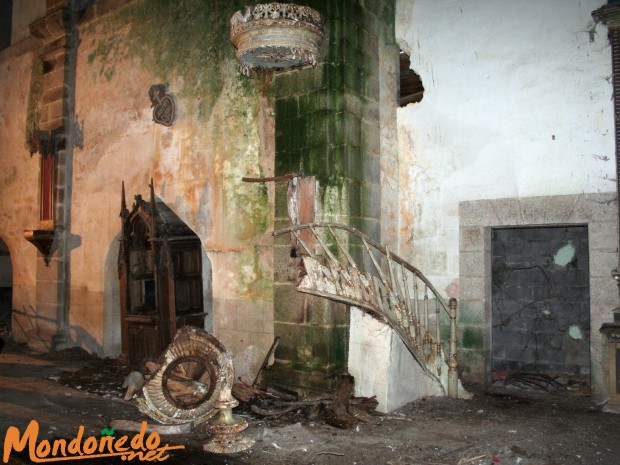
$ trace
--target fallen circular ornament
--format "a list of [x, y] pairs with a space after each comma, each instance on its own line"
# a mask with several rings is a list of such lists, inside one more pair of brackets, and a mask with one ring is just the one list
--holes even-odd
[[180, 424], [190, 422], [197, 425], [206, 422], [218, 412], [216, 405], [224, 395], [229, 397], [234, 380], [234, 371], [232, 359], [221, 342], [213, 335], [198, 328], [187, 326], [179, 329], [173, 341], [163, 354], [161, 366], [146, 383], [142, 389], [141, 396], [134, 398], [138, 408], [147, 415], [163, 424]]

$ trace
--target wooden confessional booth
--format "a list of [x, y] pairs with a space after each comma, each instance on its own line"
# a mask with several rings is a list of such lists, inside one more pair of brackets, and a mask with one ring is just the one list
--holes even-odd
[[122, 345], [121, 360], [133, 367], [139, 367], [148, 360], [156, 360], [172, 340], [178, 328], [187, 325], [203, 328], [206, 314], [204, 310], [202, 276], [202, 250], [199, 238], [164, 202], [155, 198], [152, 181], [150, 187], [150, 201], [145, 201], [140, 195], [136, 195], [131, 211], [127, 210], [123, 183], [121, 213], [122, 231], [119, 255], [119, 263]]

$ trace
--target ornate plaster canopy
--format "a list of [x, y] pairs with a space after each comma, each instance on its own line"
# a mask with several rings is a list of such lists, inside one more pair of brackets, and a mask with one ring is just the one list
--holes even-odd
[[268, 3], [246, 7], [244, 12], [238, 11], [230, 18], [231, 40], [237, 50], [236, 55], [240, 65], [240, 69], [242, 73], [249, 76], [252, 69], [270, 69], [281, 70], [295, 67], [316, 66], [318, 60], [320, 47], [324, 37], [323, 20], [322, 15], [312, 8], [293, 4], [277, 3]]

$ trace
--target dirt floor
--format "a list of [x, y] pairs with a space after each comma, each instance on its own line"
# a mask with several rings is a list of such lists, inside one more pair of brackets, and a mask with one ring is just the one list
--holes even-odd
[[[513, 387], [489, 393], [476, 388], [471, 400], [450, 400], [443, 398], [429, 398], [412, 403], [386, 415], [377, 414], [349, 429], [339, 429], [292, 411], [285, 417], [260, 417], [242, 406], [235, 410], [236, 415], [247, 420], [249, 426], [243, 435], [256, 441], [253, 447], [243, 452], [227, 455], [216, 455], [203, 452], [201, 446], [208, 434], [200, 429], [188, 434], [162, 437], [162, 442], [172, 445], [183, 445], [186, 449], [171, 452], [166, 464], [290, 464], [417, 465], [456, 465], [521, 464], [525, 465], [620, 464], [620, 415], [603, 412], [584, 395], [552, 394]], [[23, 346], [8, 344], [0, 354], [0, 438], [4, 440], [4, 432], [11, 424], [23, 429], [33, 417], [41, 424], [40, 438], [74, 438], [79, 425], [85, 425], [86, 434], [97, 434], [113, 420], [152, 421], [144, 417], [131, 402], [124, 401], [121, 385], [128, 370], [112, 361], [90, 357], [78, 348], [50, 355], [32, 353]], [[27, 454], [12, 453], [9, 463], [31, 463]], [[104, 465], [124, 462], [107, 459], [68, 461]]]

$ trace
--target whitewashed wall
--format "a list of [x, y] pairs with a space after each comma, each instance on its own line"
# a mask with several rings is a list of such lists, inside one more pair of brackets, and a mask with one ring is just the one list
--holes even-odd
[[398, 124], [401, 179], [401, 252], [446, 287], [458, 276], [458, 203], [466, 200], [594, 193], [615, 191], [613, 116], [611, 78], [611, 59], [606, 27], [594, 24], [590, 13], [605, 3], [601, 0], [568, 1], [564, 0], [468, 1], [397, 0], [396, 37], [399, 44], [411, 57], [412, 68], [420, 75], [425, 89], [423, 101], [398, 110]]
[[[461, 262], [459, 205], [465, 202], [507, 198], [520, 207], [512, 218], [500, 213], [500, 224], [543, 224], [556, 217], [551, 199], [600, 193], [611, 202], [615, 201], [614, 122], [611, 79], [611, 55], [605, 26], [594, 24], [591, 13], [606, 3], [602, 0], [567, 1], [563, 0], [445, 0], [397, 0], [395, 35], [400, 48], [410, 55], [412, 69], [421, 76], [425, 91], [422, 101], [397, 110], [399, 178], [399, 244], [391, 245], [430, 278], [437, 288], [463, 302], [475, 294], [474, 304], [461, 307], [466, 320], [475, 320], [477, 334], [484, 334], [485, 267], [483, 246], [473, 254], [480, 277], [461, 284]], [[397, 361], [394, 343], [370, 323], [351, 315], [350, 371], [360, 377], [358, 394], [376, 392], [386, 410], [433, 392], [422, 389], [416, 392], [399, 387], [398, 380], [424, 380], [413, 368]], [[592, 364], [594, 397], [604, 398], [605, 345], [597, 331], [618, 296], [609, 274], [617, 255], [607, 239], [616, 235], [615, 218], [609, 218], [608, 232], [601, 236], [606, 240], [593, 239], [591, 246], [597, 252], [591, 272], [592, 300]], [[469, 351], [475, 355], [459, 362], [480, 379], [484, 374], [484, 346]], [[373, 359], [383, 360], [384, 367], [372, 371], [358, 369], [364, 364], [355, 362], [372, 348]], [[541, 215], [526, 211], [534, 197], [549, 210]], [[588, 217], [569, 211], [567, 216], [588, 224]]]

